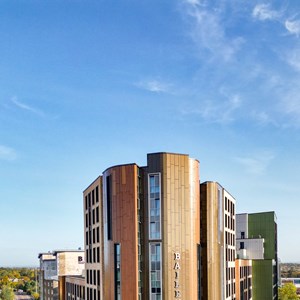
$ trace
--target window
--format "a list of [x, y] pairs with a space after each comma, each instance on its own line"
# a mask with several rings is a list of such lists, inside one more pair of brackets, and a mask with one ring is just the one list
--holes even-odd
[[245, 232], [241, 232], [241, 239], [245, 239]]
[[244, 249], [244, 242], [240, 242], [240, 249]]
[[96, 222], [99, 223], [99, 207], [96, 207]]
[[149, 194], [148, 192], [149, 200], [149, 238], [152, 239], [160, 239], [161, 237], [161, 205], [160, 184], [160, 174], [150, 174], [149, 177]]
[[111, 176], [107, 176], [106, 179], [106, 195], [107, 213], [107, 238], [108, 240], [112, 240], [112, 209], [111, 205], [112, 205], [111, 181]]
[[161, 279], [162, 272], [161, 268], [162, 264], [161, 255], [161, 244], [159, 243], [151, 243], [150, 245], [149, 254], [150, 258], [149, 263], [149, 269], [150, 275], [149, 273], [150, 283], [150, 299], [153, 300], [161, 300], [162, 298], [162, 277]]
[[100, 249], [101, 248], [97, 247], [97, 263], [101, 262], [100, 261]]
[[96, 230], [97, 230], [96, 238], [97, 236], [97, 243], [99, 243], [100, 237], [99, 232], [99, 228], [98, 226]]
[[121, 300], [121, 251], [120, 244], [115, 244], [114, 247], [114, 257], [115, 267], [114, 265], [115, 271], [115, 300]]
[[96, 190], [96, 202], [99, 202], [99, 189], [97, 185]]
[[85, 214], [85, 219], [86, 223], [85, 221], [86, 227], [88, 227], [89, 220], [88, 219], [88, 214]]

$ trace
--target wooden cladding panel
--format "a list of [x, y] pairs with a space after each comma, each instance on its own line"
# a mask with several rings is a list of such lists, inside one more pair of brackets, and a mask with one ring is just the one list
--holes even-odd
[[112, 184], [112, 197], [111, 202], [112, 212], [111, 216], [112, 230], [112, 240], [104, 239], [104, 256], [106, 261], [104, 263], [104, 276], [105, 280], [104, 295], [104, 299], [114, 299], [115, 295], [115, 285], [114, 246], [117, 242], [121, 247], [121, 289], [122, 299], [127, 300], [135, 300], [138, 296], [138, 273], [137, 232], [137, 166], [133, 164], [114, 167], [107, 170], [103, 176], [111, 176]]

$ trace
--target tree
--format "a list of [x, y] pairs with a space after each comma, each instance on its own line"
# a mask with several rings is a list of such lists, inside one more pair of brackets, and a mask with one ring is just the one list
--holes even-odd
[[38, 300], [39, 298], [39, 293], [34, 292], [32, 295], [35, 300]]
[[287, 283], [278, 289], [279, 295], [279, 300], [296, 300], [298, 299], [296, 291], [297, 290], [295, 285], [294, 284], [290, 282], [291, 283]]
[[3, 300], [14, 300], [14, 293], [11, 287], [4, 285], [3, 287], [2, 285], [2, 290], [0, 295], [0, 299]]

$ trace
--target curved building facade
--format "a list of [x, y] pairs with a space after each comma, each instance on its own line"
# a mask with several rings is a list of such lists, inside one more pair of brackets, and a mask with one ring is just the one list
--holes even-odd
[[[147, 299], [155, 300], [168, 299], [200, 299], [200, 211], [199, 162], [185, 154], [161, 153], [148, 154], [146, 166], [140, 167], [135, 164], [120, 165], [109, 168], [92, 184], [84, 192], [85, 226], [85, 246], [88, 257], [86, 263], [86, 274], [89, 283], [86, 292], [87, 300], [102, 299], [120, 299], [124, 300]], [[99, 200], [96, 201], [96, 189]]]

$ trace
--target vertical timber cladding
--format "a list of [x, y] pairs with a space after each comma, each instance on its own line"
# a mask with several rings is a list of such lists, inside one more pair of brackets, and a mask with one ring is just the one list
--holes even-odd
[[[103, 174], [103, 199], [104, 209], [103, 213], [104, 219], [104, 272], [103, 276], [104, 280], [104, 292], [103, 299], [116, 299], [116, 291], [115, 284], [116, 280], [115, 267], [115, 256], [116, 245], [120, 246], [120, 253], [119, 257], [121, 273], [119, 282], [121, 298], [125, 300], [138, 300], [138, 261], [137, 238], [137, 183], [138, 167], [134, 164], [130, 164], [108, 168]], [[110, 186], [110, 199], [107, 199], [107, 191], [106, 180], [109, 176]], [[111, 200], [109, 208], [107, 204]], [[110, 220], [111, 228], [109, 228], [109, 222]]]
[[148, 154], [148, 173], [161, 172], [162, 218], [162, 251], [163, 293], [162, 298], [167, 300], [172, 299], [197, 299], [198, 295], [197, 249], [197, 245], [200, 244], [200, 225], [199, 164], [198, 160], [190, 159], [188, 155], [165, 153]]
[[201, 260], [202, 272], [202, 299], [210, 299], [219, 300], [224, 299], [223, 290], [223, 285], [222, 283], [224, 278], [223, 274], [224, 270], [223, 263], [224, 258], [223, 251], [223, 245], [224, 241], [223, 236], [223, 212], [222, 197], [223, 199], [221, 188], [216, 182], [206, 182], [201, 184], [201, 241], [203, 248]]

